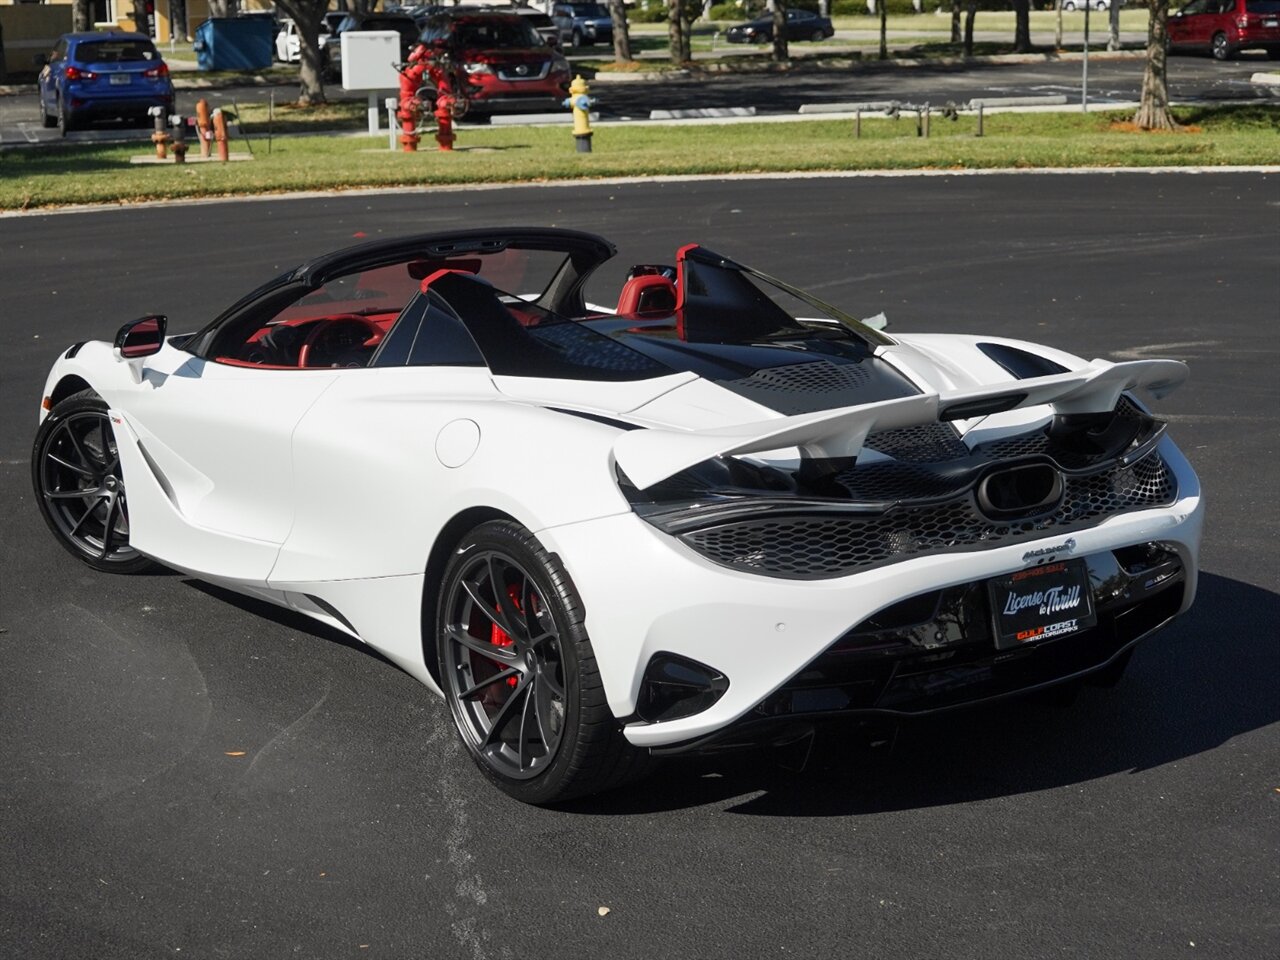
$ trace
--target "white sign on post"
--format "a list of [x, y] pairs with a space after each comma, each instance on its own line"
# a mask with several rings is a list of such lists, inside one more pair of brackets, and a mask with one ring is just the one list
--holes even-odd
[[401, 60], [400, 33], [393, 31], [346, 31], [341, 36], [342, 86], [348, 90], [368, 90], [368, 109], [369, 131], [371, 135], [379, 134], [379, 112], [376, 95], [379, 91], [398, 90], [400, 76], [394, 65]]

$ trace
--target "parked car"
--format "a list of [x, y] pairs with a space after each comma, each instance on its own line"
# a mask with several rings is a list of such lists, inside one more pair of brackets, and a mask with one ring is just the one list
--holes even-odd
[[[296, 24], [291, 20], [284, 20], [281, 25], [281, 30], [275, 37], [275, 45], [276, 59], [282, 62], [298, 62], [300, 58], [300, 35]], [[319, 25], [319, 34], [322, 63], [325, 55], [325, 38], [331, 34], [338, 24], [346, 18], [347, 14], [341, 11], [326, 13]]]
[[[1063, 11], [1072, 12], [1079, 10], [1083, 10], [1087, 7], [1094, 10], [1101, 11], [1109, 10], [1111, 6], [1111, 0], [1062, 0], [1061, 6]], [[1119, 0], [1116, 7], [1122, 7], [1125, 5], [1123, 0]]]
[[602, 3], [559, 3], [552, 8], [551, 17], [557, 28], [560, 42], [576, 48], [601, 43], [612, 43], [613, 26], [608, 8]]
[[1280, 59], [1280, 0], [1193, 0], [1167, 19], [1168, 44], [1171, 51], [1208, 51], [1216, 60], [1229, 60], [1242, 49], [1263, 49], [1271, 60]]
[[495, 12], [510, 12], [522, 17], [552, 46], [560, 45], [559, 31], [549, 15], [542, 11], [526, 6], [512, 6], [510, 7], [494, 8]]
[[[498, 227], [389, 238], [313, 258], [245, 296], [202, 329], [169, 337], [166, 318], [153, 314], [59, 352], [34, 411], [40, 419], [30, 460], [35, 502], [57, 543], [95, 571], [134, 573], [155, 562], [305, 615], [368, 645], [446, 699], [464, 749], [492, 784], [523, 802], [549, 803], [617, 786], [642, 772], [649, 754], [727, 750], [795, 740], [827, 722], [929, 715], [1045, 689], [1116, 684], [1134, 648], [1193, 604], [1204, 503], [1197, 475], [1146, 402], [1164, 397], [1187, 377], [1177, 360], [1092, 361], [1028, 341], [950, 333], [888, 335], [740, 262], [692, 243], [675, 250], [674, 263], [633, 265], [611, 311], [589, 305], [584, 290], [616, 250], [605, 238], [565, 229]], [[1042, 730], [1044, 746], [1077, 733], [1058, 722]], [[82, 576], [81, 603], [111, 588]]]
[[375, 13], [371, 14], [347, 14], [333, 29], [332, 33], [322, 38], [321, 47], [323, 68], [328, 76], [337, 78], [341, 73], [341, 38], [344, 33], [360, 31], [393, 31], [400, 34], [400, 57], [405, 60], [418, 41], [420, 29], [413, 17], [400, 13]]
[[[786, 37], [788, 41], [821, 41], [834, 35], [834, 29], [831, 20], [809, 11], [800, 9], [787, 9], [786, 14]], [[726, 31], [726, 37], [731, 43], [770, 43], [773, 39], [773, 21], [771, 16], [765, 16], [750, 22], [733, 26]]]
[[174, 108], [174, 90], [167, 65], [149, 37], [136, 33], [95, 33], [68, 33], [59, 38], [41, 70], [38, 80], [39, 99], [43, 125], [47, 128], [59, 127], [63, 134], [93, 120], [121, 118], [132, 121], [147, 121], [150, 108], [160, 105], [168, 115]]
[[437, 13], [429, 18], [421, 36], [422, 42], [447, 53], [454, 70], [455, 90], [468, 101], [470, 115], [486, 115], [499, 112], [560, 111], [571, 77], [568, 62], [522, 15], [458, 8]]

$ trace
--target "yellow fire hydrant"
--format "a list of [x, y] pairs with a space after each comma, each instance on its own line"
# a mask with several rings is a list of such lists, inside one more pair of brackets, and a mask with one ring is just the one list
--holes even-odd
[[570, 96], [563, 101], [563, 106], [572, 108], [574, 121], [573, 128], [577, 152], [591, 152], [592, 131], [590, 125], [590, 107], [596, 101], [588, 96], [589, 90], [588, 84], [581, 75], [576, 75], [569, 88]]

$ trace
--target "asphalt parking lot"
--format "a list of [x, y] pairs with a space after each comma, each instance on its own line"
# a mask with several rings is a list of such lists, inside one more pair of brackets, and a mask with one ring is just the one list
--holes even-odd
[[[433, 958], [686, 957], [1275, 957], [1280, 950], [1280, 693], [1280, 515], [1272, 477], [1280, 463], [1280, 270], [1280, 177], [1272, 174], [1126, 172], [589, 184], [158, 206], [0, 219], [0, 289], [3, 293], [0, 453], [0, 735], [7, 773], [0, 782], [0, 955], [8, 957], [429, 957]], [[596, 230], [619, 243], [621, 263], [661, 262], [693, 240], [794, 282], [864, 317], [884, 310], [893, 329], [980, 332], [1044, 341], [1091, 358], [1177, 357], [1191, 364], [1191, 381], [1156, 407], [1201, 475], [1208, 506], [1199, 600], [1189, 614], [1140, 648], [1119, 688], [1085, 691], [1072, 708], [1017, 703], [904, 726], [892, 755], [868, 757], [827, 741], [799, 774], [753, 756], [672, 761], [641, 786], [552, 811], [519, 806], [487, 786], [460, 749], [443, 705], [389, 664], [311, 623], [170, 573], [118, 579], [87, 570], [54, 544], [31, 501], [28, 457], [44, 375], [57, 352], [80, 338], [110, 338], [122, 321], [152, 311], [168, 313], [173, 332], [197, 327], [242, 292], [317, 253], [378, 236], [480, 224], [543, 224]], [[361, 491], [334, 510], [359, 509]]]

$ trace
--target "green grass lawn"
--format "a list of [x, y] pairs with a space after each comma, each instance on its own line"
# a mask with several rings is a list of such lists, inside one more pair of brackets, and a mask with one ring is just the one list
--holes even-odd
[[602, 127], [595, 134], [593, 154], [576, 154], [570, 129], [502, 127], [463, 130], [454, 153], [440, 153], [428, 137], [417, 154], [390, 153], [385, 137], [306, 137], [277, 139], [268, 155], [265, 140], [254, 141], [255, 160], [224, 165], [131, 166], [128, 157], [147, 153], [148, 144], [11, 151], [0, 156], [0, 210], [71, 204], [376, 186], [530, 182], [576, 178], [830, 170], [1170, 166], [1275, 163], [1280, 110], [1261, 106], [1178, 111], [1187, 128], [1172, 134], [1140, 133], [1124, 127], [1128, 114], [1000, 114], [986, 117], [986, 137], [976, 138], [974, 117], [951, 122], [934, 117], [930, 139], [917, 138], [914, 119], [864, 118], [861, 139], [854, 139], [850, 121], [713, 125]]

